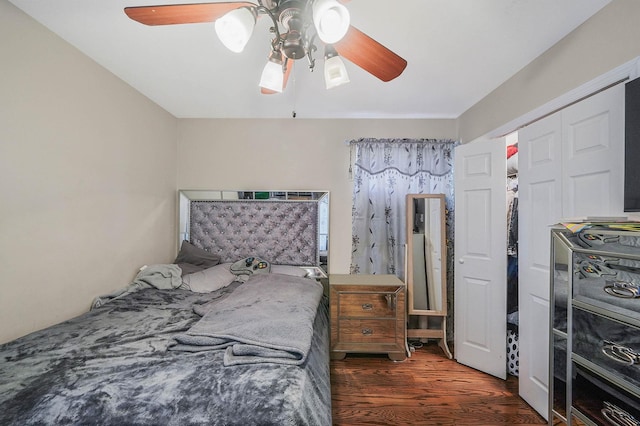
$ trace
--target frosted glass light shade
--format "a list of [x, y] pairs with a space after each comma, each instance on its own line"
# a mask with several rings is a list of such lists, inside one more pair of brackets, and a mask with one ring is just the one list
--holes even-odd
[[316, 0], [313, 4], [313, 19], [317, 32], [319, 38], [325, 43], [332, 44], [337, 42], [342, 39], [349, 29], [350, 23], [350, 16], [346, 7], [335, 0]]
[[338, 56], [334, 56], [325, 60], [324, 71], [326, 89], [330, 89], [350, 82], [346, 68], [342, 59]]
[[230, 50], [237, 53], [242, 52], [251, 37], [256, 21], [254, 13], [249, 9], [244, 7], [230, 11], [215, 21], [215, 30], [218, 37], [223, 44]]
[[283, 92], [284, 75], [281, 63], [274, 62], [273, 60], [269, 60], [265, 66], [262, 73], [261, 78], [259, 85], [260, 87], [271, 90], [277, 92]]

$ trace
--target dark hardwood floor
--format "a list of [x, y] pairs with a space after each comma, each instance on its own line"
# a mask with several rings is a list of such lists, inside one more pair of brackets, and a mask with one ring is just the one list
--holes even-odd
[[518, 378], [511, 376], [505, 381], [464, 366], [446, 358], [436, 343], [430, 343], [413, 352], [413, 356], [402, 362], [393, 362], [383, 355], [350, 354], [343, 360], [331, 361], [332, 409], [334, 425], [410, 425], [414, 426], [427, 425], [542, 425], [547, 423], [518, 396]]

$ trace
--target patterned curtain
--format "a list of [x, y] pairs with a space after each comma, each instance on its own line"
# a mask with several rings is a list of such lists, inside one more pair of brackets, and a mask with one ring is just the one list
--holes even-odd
[[352, 245], [351, 274], [394, 274], [404, 281], [404, 245], [406, 241], [406, 194], [445, 194], [446, 208], [448, 265], [453, 253], [453, 155], [456, 142], [451, 140], [419, 139], [358, 139], [350, 142], [354, 161], [353, 166]]

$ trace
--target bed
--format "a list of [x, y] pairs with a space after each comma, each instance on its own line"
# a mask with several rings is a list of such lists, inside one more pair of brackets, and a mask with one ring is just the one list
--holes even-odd
[[[130, 285], [111, 294], [96, 298], [91, 311], [67, 321], [0, 345], [0, 425], [50, 424], [187, 425], [331, 425], [331, 402], [329, 372], [329, 327], [327, 301], [322, 284], [308, 273], [317, 270], [320, 253], [318, 241], [318, 203], [307, 200], [189, 200], [182, 237], [189, 234], [187, 260], [198, 252], [211, 254], [215, 264], [175, 277], [176, 265], [153, 265], [140, 273]], [[283, 243], [282, 234], [289, 234], [296, 231], [295, 243]], [[231, 222], [221, 219], [221, 211], [227, 211]], [[260, 270], [252, 268], [262, 261], [268, 266]], [[267, 228], [265, 213], [274, 218]], [[175, 263], [185, 258], [182, 248]]]

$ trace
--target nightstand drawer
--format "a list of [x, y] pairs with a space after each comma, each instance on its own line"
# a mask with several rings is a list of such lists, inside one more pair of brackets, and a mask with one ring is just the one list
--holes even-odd
[[395, 305], [396, 307], [396, 294], [386, 293], [375, 293], [371, 294], [363, 293], [341, 293], [340, 298], [339, 311], [338, 313], [339, 317], [385, 318], [395, 318], [396, 314]]
[[370, 320], [344, 319], [339, 321], [339, 340], [343, 343], [384, 343], [393, 342], [396, 338], [396, 320]]

